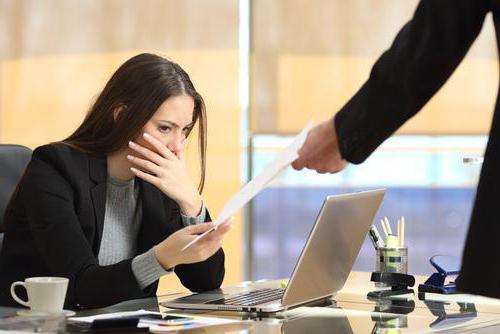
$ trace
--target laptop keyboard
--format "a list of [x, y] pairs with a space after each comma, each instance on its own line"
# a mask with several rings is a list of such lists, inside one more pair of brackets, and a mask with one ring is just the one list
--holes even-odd
[[208, 302], [207, 304], [228, 305], [254, 306], [265, 303], [277, 300], [281, 300], [284, 293], [285, 289], [281, 288], [273, 289], [267, 288], [269, 289], [260, 289], [238, 294], [232, 295], [225, 298], [220, 299]]

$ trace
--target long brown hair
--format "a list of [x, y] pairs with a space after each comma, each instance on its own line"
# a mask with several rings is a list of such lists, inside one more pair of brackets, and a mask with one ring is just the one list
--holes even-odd
[[[128, 142], [140, 135], [142, 129], [164, 101], [173, 96], [184, 95], [191, 96], [194, 101], [193, 122], [198, 122], [199, 132], [199, 152], [201, 175], [198, 190], [202, 192], [205, 180], [207, 123], [205, 105], [201, 96], [195, 89], [187, 73], [177, 64], [157, 55], [146, 53], [142, 53], [131, 58], [121, 65], [112, 76], [90, 109], [82, 123], [68, 138], [64, 139], [62, 143], [90, 154], [109, 154], [127, 146]], [[124, 107], [115, 119], [114, 110], [120, 107]]]

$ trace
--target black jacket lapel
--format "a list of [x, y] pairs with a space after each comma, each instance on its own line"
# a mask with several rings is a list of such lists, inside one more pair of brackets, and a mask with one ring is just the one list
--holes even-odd
[[96, 237], [92, 246], [96, 257], [99, 252], [103, 229], [105, 211], [106, 193], [107, 163], [105, 156], [94, 157], [90, 156], [89, 159], [89, 169], [90, 179], [94, 181], [95, 185], [91, 189], [91, 195], [95, 218], [95, 223]]
[[164, 240], [164, 238], [174, 232], [181, 227], [180, 223], [177, 218], [180, 217], [176, 212], [176, 206], [174, 201], [168, 199], [155, 187], [147, 182], [137, 179], [140, 187], [140, 197], [142, 201], [142, 218], [138, 241], [138, 252], [142, 253]]

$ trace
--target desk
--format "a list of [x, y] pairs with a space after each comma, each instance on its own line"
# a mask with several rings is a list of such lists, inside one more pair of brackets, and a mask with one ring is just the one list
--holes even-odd
[[[269, 317], [259, 317], [255, 314], [242, 313], [237, 315], [229, 312], [208, 312], [202, 313], [211, 316], [229, 317], [233, 319], [252, 319], [252, 327], [240, 333], [264, 333], [269, 334], [290, 333], [416, 333], [442, 331], [447, 333], [469, 331], [475, 332], [481, 329], [486, 329], [492, 332], [500, 332], [500, 300], [476, 296], [464, 295], [453, 297], [458, 301], [420, 301], [416, 296], [408, 298], [396, 297], [379, 301], [368, 300], [366, 296], [369, 291], [373, 290], [374, 286], [370, 279], [371, 272], [352, 272], [343, 288], [333, 299], [332, 305], [327, 307], [301, 307]], [[262, 288], [279, 286], [279, 281], [263, 281], [252, 283], [242, 283], [242, 285]], [[179, 294], [172, 294], [157, 297], [159, 302], [179, 297]], [[181, 312], [160, 307], [162, 312], [170, 312], [179, 313]], [[417, 285], [425, 280], [425, 277], [416, 277]], [[227, 331], [227, 333], [236, 333], [236, 331]], [[227, 287], [231, 291], [234, 287]]]
[[[247, 334], [310, 333], [416, 333], [441, 332], [449, 333], [470, 332], [493, 333], [500, 332], [500, 300], [474, 296], [466, 296], [457, 299], [460, 303], [454, 301], [442, 302], [425, 302], [417, 299], [397, 298], [375, 302], [366, 298], [366, 293], [373, 288], [373, 283], [369, 281], [370, 273], [352, 272], [343, 289], [332, 300], [332, 305], [325, 307], [302, 307], [274, 315], [261, 317], [256, 314], [225, 312], [190, 312], [195, 314], [235, 319], [248, 320], [248, 323], [236, 326], [207, 328], [193, 333], [234, 333]], [[101, 309], [87, 310], [78, 312], [77, 316], [142, 309], [175, 313], [183, 313], [178, 310], [168, 310], [157, 303], [182, 296], [179, 292], [154, 298], [132, 300]], [[273, 287], [278, 285], [280, 281], [262, 281], [251, 283], [243, 283], [239, 286]], [[224, 288], [226, 291], [237, 289], [238, 285]], [[13, 312], [13, 309], [4, 309], [3, 315]], [[424, 277], [417, 277], [417, 282], [423, 281]]]

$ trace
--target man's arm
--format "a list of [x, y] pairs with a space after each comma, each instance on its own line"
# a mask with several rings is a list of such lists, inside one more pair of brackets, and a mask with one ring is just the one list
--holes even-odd
[[[419, 111], [442, 86], [460, 63], [481, 30], [489, 5], [488, 1], [466, 0], [422, 0], [419, 4], [413, 18], [401, 29], [390, 48], [377, 61], [373, 67], [369, 79], [342, 109], [332, 119], [313, 128], [299, 154], [300, 158], [293, 164], [294, 168], [306, 167], [323, 172], [335, 172], [346, 166], [342, 159], [355, 163], [361, 163], [386, 139], [405, 122]], [[328, 136], [328, 122], [334, 122], [333, 135]], [[321, 135], [325, 142], [321, 145]], [[319, 150], [320, 145], [325, 149]]]
[[340, 151], [343, 157], [354, 163], [361, 163], [386, 139], [405, 122], [419, 111], [444, 84], [465, 56], [471, 45], [481, 30], [487, 10], [488, 1], [466, 0], [422, 0], [419, 4], [412, 20], [403, 27], [390, 48], [381, 56], [373, 67], [368, 80], [355, 95], [335, 116], [335, 123]]

